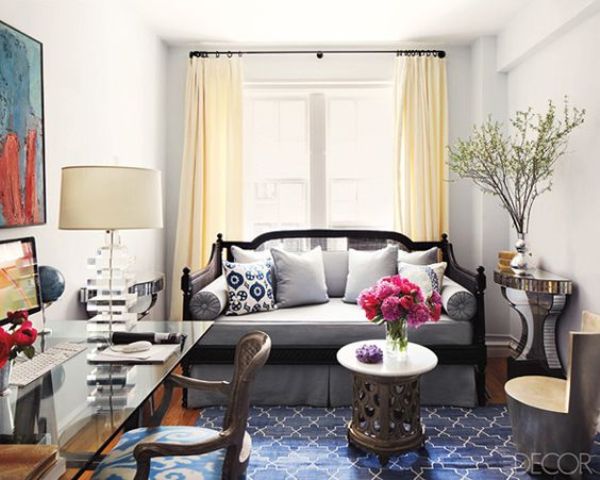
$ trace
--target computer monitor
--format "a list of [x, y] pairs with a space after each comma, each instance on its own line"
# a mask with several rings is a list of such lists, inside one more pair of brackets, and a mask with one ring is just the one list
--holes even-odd
[[0, 240], [0, 325], [8, 323], [7, 314], [14, 311], [27, 310], [31, 315], [41, 310], [41, 298], [38, 277], [38, 267], [34, 237], [16, 239], [6, 240]]

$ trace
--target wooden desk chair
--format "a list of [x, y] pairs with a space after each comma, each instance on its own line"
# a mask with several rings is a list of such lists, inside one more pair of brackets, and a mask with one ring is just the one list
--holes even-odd
[[[271, 341], [267, 334], [258, 331], [243, 335], [236, 347], [233, 383], [197, 380], [173, 374], [166, 382], [170, 392], [173, 386], [216, 390], [230, 396], [221, 431], [197, 427], [157, 426], [127, 431], [116, 446], [99, 465], [93, 476], [93, 480], [141, 480], [163, 478], [201, 478], [205, 480], [236, 480], [244, 477], [251, 451], [251, 439], [246, 430], [249, 407], [249, 390], [256, 373], [266, 362], [270, 353]], [[171, 396], [167, 393], [167, 400], [161, 404], [157, 418], [161, 417], [168, 405]]]
[[530, 469], [541, 465], [548, 471], [572, 472], [576, 477], [582, 460], [587, 460], [580, 455], [589, 454], [596, 431], [598, 417], [600, 413], [600, 383], [598, 373], [600, 362], [600, 315], [583, 312], [581, 332], [570, 332], [568, 375], [566, 380], [539, 376], [529, 376], [514, 378], [505, 384], [508, 406], [511, 417], [514, 441], [520, 453], [527, 455]]

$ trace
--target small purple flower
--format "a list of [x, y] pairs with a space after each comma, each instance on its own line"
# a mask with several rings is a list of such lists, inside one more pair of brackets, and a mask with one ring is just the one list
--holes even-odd
[[377, 345], [373, 344], [369, 345], [365, 344], [357, 349], [355, 353], [356, 357], [360, 362], [369, 364], [380, 363], [383, 359], [383, 352]]

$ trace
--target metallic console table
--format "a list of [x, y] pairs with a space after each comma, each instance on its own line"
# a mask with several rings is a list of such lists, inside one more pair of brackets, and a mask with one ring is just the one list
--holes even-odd
[[521, 320], [522, 328], [521, 336], [516, 351], [516, 357], [508, 360], [508, 377], [512, 378], [524, 375], [540, 374], [560, 377], [564, 377], [563, 369], [558, 352], [556, 339], [557, 323], [565, 307], [568, 296], [572, 293], [573, 285], [570, 280], [542, 270], [534, 269], [523, 275], [518, 275], [510, 270], [498, 270], [494, 271], [494, 281], [501, 286], [502, 294], [514, 310], [518, 313]]

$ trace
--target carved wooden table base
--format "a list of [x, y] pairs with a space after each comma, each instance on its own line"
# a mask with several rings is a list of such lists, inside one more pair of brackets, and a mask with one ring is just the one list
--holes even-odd
[[371, 376], [353, 372], [353, 394], [352, 417], [348, 430], [348, 439], [349, 443], [359, 448], [375, 453], [378, 457], [382, 465], [387, 464], [390, 456], [422, 446], [425, 438], [424, 429], [420, 420], [420, 401], [419, 376], [405, 377], [407, 378]]

